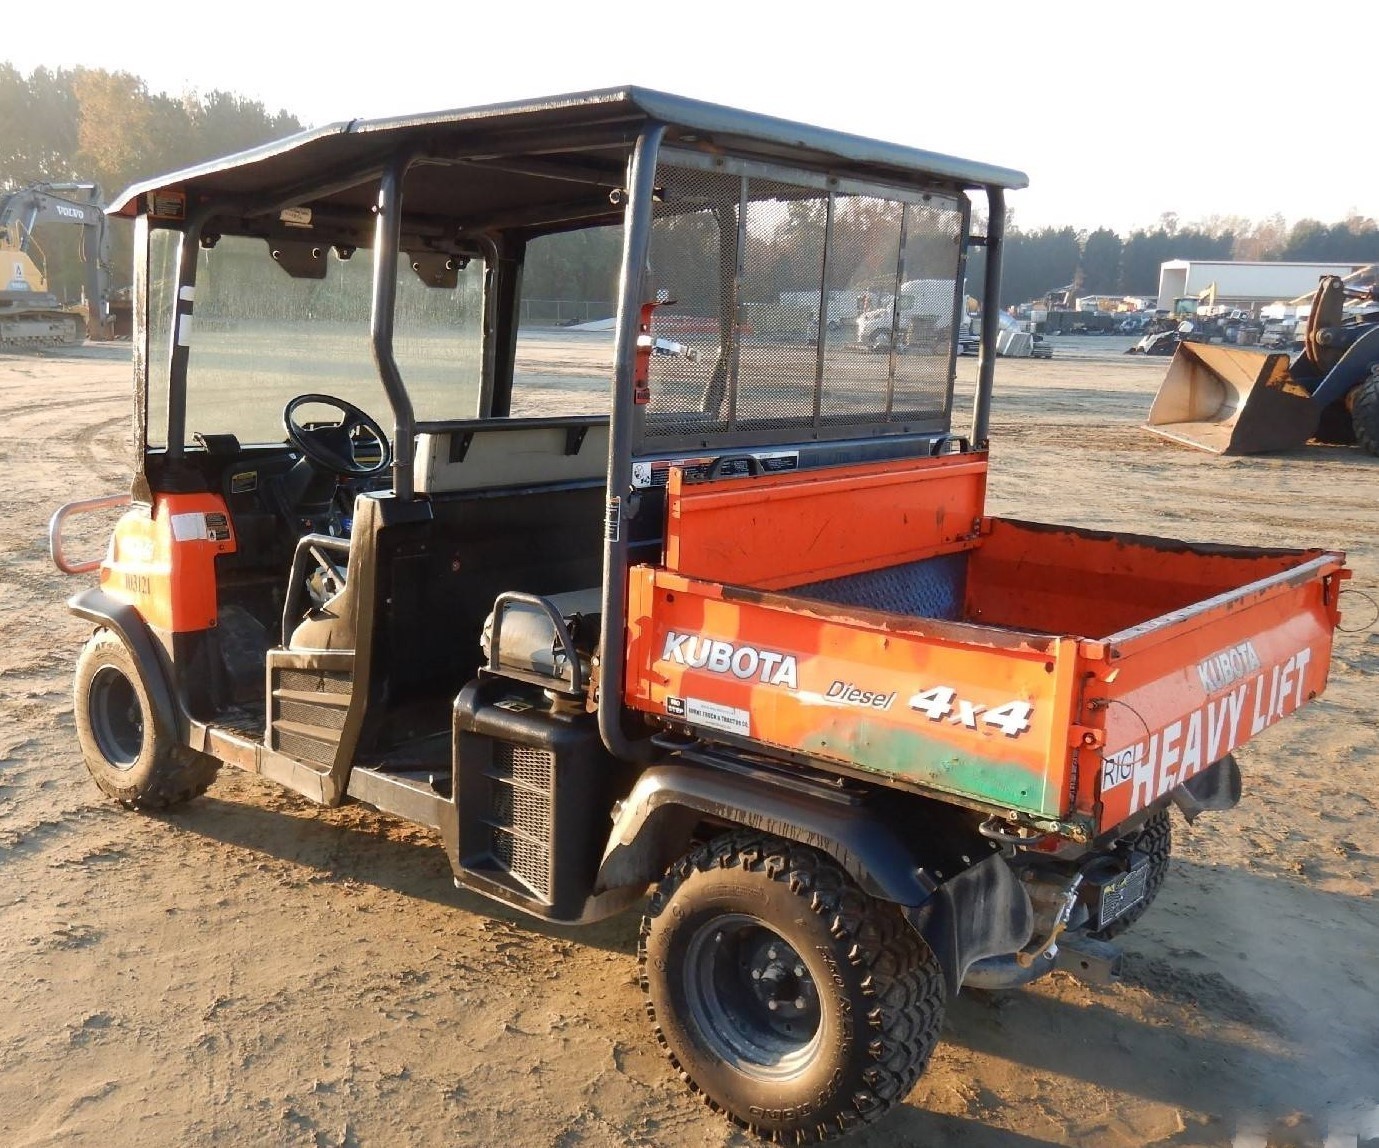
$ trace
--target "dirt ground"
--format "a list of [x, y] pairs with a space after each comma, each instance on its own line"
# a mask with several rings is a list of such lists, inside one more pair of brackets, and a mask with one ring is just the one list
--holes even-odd
[[[0, 1145], [313, 1145], [707, 1146], [752, 1144], [687, 1095], [654, 1048], [634, 978], [635, 914], [583, 932], [546, 928], [454, 890], [443, 853], [428, 835], [356, 807], [324, 811], [255, 778], [227, 769], [206, 797], [164, 817], [127, 814], [101, 796], [78, 759], [69, 690], [74, 656], [88, 629], [65, 612], [63, 599], [95, 578], [63, 578], [48, 561], [44, 524], [61, 502], [127, 487], [129, 348], [112, 345], [41, 357], [0, 355], [1, 448], [10, 482], [0, 496], [0, 1050]], [[1090, 987], [1060, 974], [1006, 997], [964, 994], [952, 1005], [933, 1064], [903, 1107], [852, 1145], [1042, 1146], [1379, 1144], [1379, 845], [1379, 736], [1374, 717], [1379, 567], [1379, 462], [1350, 449], [1312, 446], [1289, 455], [1227, 461], [1163, 443], [1138, 430], [1166, 362], [1119, 355], [1125, 340], [1059, 340], [1052, 361], [1001, 361], [994, 418], [990, 507], [993, 513], [1206, 540], [1345, 548], [1367, 598], [1350, 595], [1326, 697], [1241, 750], [1246, 793], [1238, 810], [1176, 825], [1173, 870], [1159, 902], [1125, 938], [1127, 976], [1115, 987]]]

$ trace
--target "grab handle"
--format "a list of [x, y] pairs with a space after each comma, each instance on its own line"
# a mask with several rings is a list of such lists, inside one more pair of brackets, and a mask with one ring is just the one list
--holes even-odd
[[103, 558], [75, 561], [67, 559], [63, 547], [62, 531], [67, 519], [79, 514], [127, 506], [132, 501], [128, 492], [75, 501], [67, 504], [54, 513], [49, 523], [48, 533], [50, 554], [55, 565], [61, 572], [71, 575], [85, 573], [99, 568]]

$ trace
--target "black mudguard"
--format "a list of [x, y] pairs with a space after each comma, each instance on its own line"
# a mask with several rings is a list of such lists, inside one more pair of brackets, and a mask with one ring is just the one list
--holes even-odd
[[1227, 755], [1170, 792], [1169, 796], [1190, 824], [1203, 812], [1230, 810], [1239, 803], [1243, 788], [1241, 772], [1233, 753]]
[[695, 827], [706, 818], [756, 829], [818, 849], [833, 858], [870, 896], [899, 905], [943, 967], [949, 995], [956, 994], [968, 965], [984, 957], [1017, 951], [1030, 941], [1034, 915], [1024, 888], [992, 843], [960, 823], [920, 838], [902, 833], [863, 801], [804, 781], [786, 784], [745, 774], [691, 765], [658, 765], [644, 772], [628, 798], [615, 810], [615, 821], [597, 878], [595, 894], [659, 880], [669, 866], [688, 850]]
[[985, 958], [1012, 954], [1025, 947], [1033, 936], [1034, 914], [1026, 889], [1000, 854], [993, 854], [944, 884], [924, 904], [905, 910], [908, 919], [930, 947], [942, 967], [949, 997], [958, 993], [970, 965]]
[[161, 648], [144, 620], [133, 606], [117, 601], [98, 589], [87, 589], [68, 600], [68, 607], [72, 613], [98, 626], [109, 629], [118, 635], [134, 659], [141, 672], [156, 724], [184, 742], [187, 738], [188, 725], [171, 687]]

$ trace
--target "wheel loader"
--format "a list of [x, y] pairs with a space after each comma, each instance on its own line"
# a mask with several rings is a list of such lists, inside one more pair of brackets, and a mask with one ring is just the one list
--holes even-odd
[[[1312, 439], [1328, 443], [1357, 444], [1369, 454], [1379, 455], [1379, 286], [1348, 287], [1339, 276], [1324, 276], [1314, 295], [1299, 356], [1191, 341], [1180, 341], [1150, 411], [1145, 428], [1158, 436], [1225, 456], [1297, 449]], [[1361, 306], [1349, 315], [1344, 308], [1347, 297], [1359, 301]]]
[[[1205, 544], [1004, 518], [985, 508], [1006, 193], [1027, 182], [1007, 169], [631, 87], [391, 120], [346, 122], [132, 187], [111, 210], [135, 221], [135, 443], [130, 490], [60, 508], [50, 527], [58, 567], [99, 576], [68, 603], [93, 633], [75, 661], [76, 742], [96, 785], [131, 810], [160, 810], [197, 798], [226, 766], [246, 770], [324, 805], [356, 802], [434, 830], [459, 886], [546, 921], [583, 925], [641, 905], [638, 976], [656, 1040], [688, 1086], [729, 1119], [775, 1141], [829, 1140], [877, 1120], [908, 1095], [938, 1042], [946, 1002], [964, 986], [1013, 989], [1059, 968], [1113, 977], [1117, 935], [1145, 913], [1168, 874], [1172, 807], [1190, 817], [1234, 806], [1243, 780], [1233, 752], [1324, 690], [1346, 561], [1340, 552]], [[524, 271], [567, 232], [603, 228], [622, 242], [614, 331], [523, 328]], [[761, 331], [749, 320], [783, 292], [854, 296], [883, 272], [897, 301], [910, 280], [951, 284], [946, 335], [900, 351], [906, 318], [897, 304], [881, 351], [826, 323]], [[978, 379], [970, 420], [955, 426], [954, 387], [967, 253], [979, 243], [987, 253]], [[126, 503], [103, 558], [68, 555], [63, 527], [75, 514]]]

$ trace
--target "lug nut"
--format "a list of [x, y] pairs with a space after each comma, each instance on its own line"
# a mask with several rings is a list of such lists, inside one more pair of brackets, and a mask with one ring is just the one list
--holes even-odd
[[797, 997], [794, 1003], [795, 1008], [802, 1011], [806, 1006], [805, 997]]

